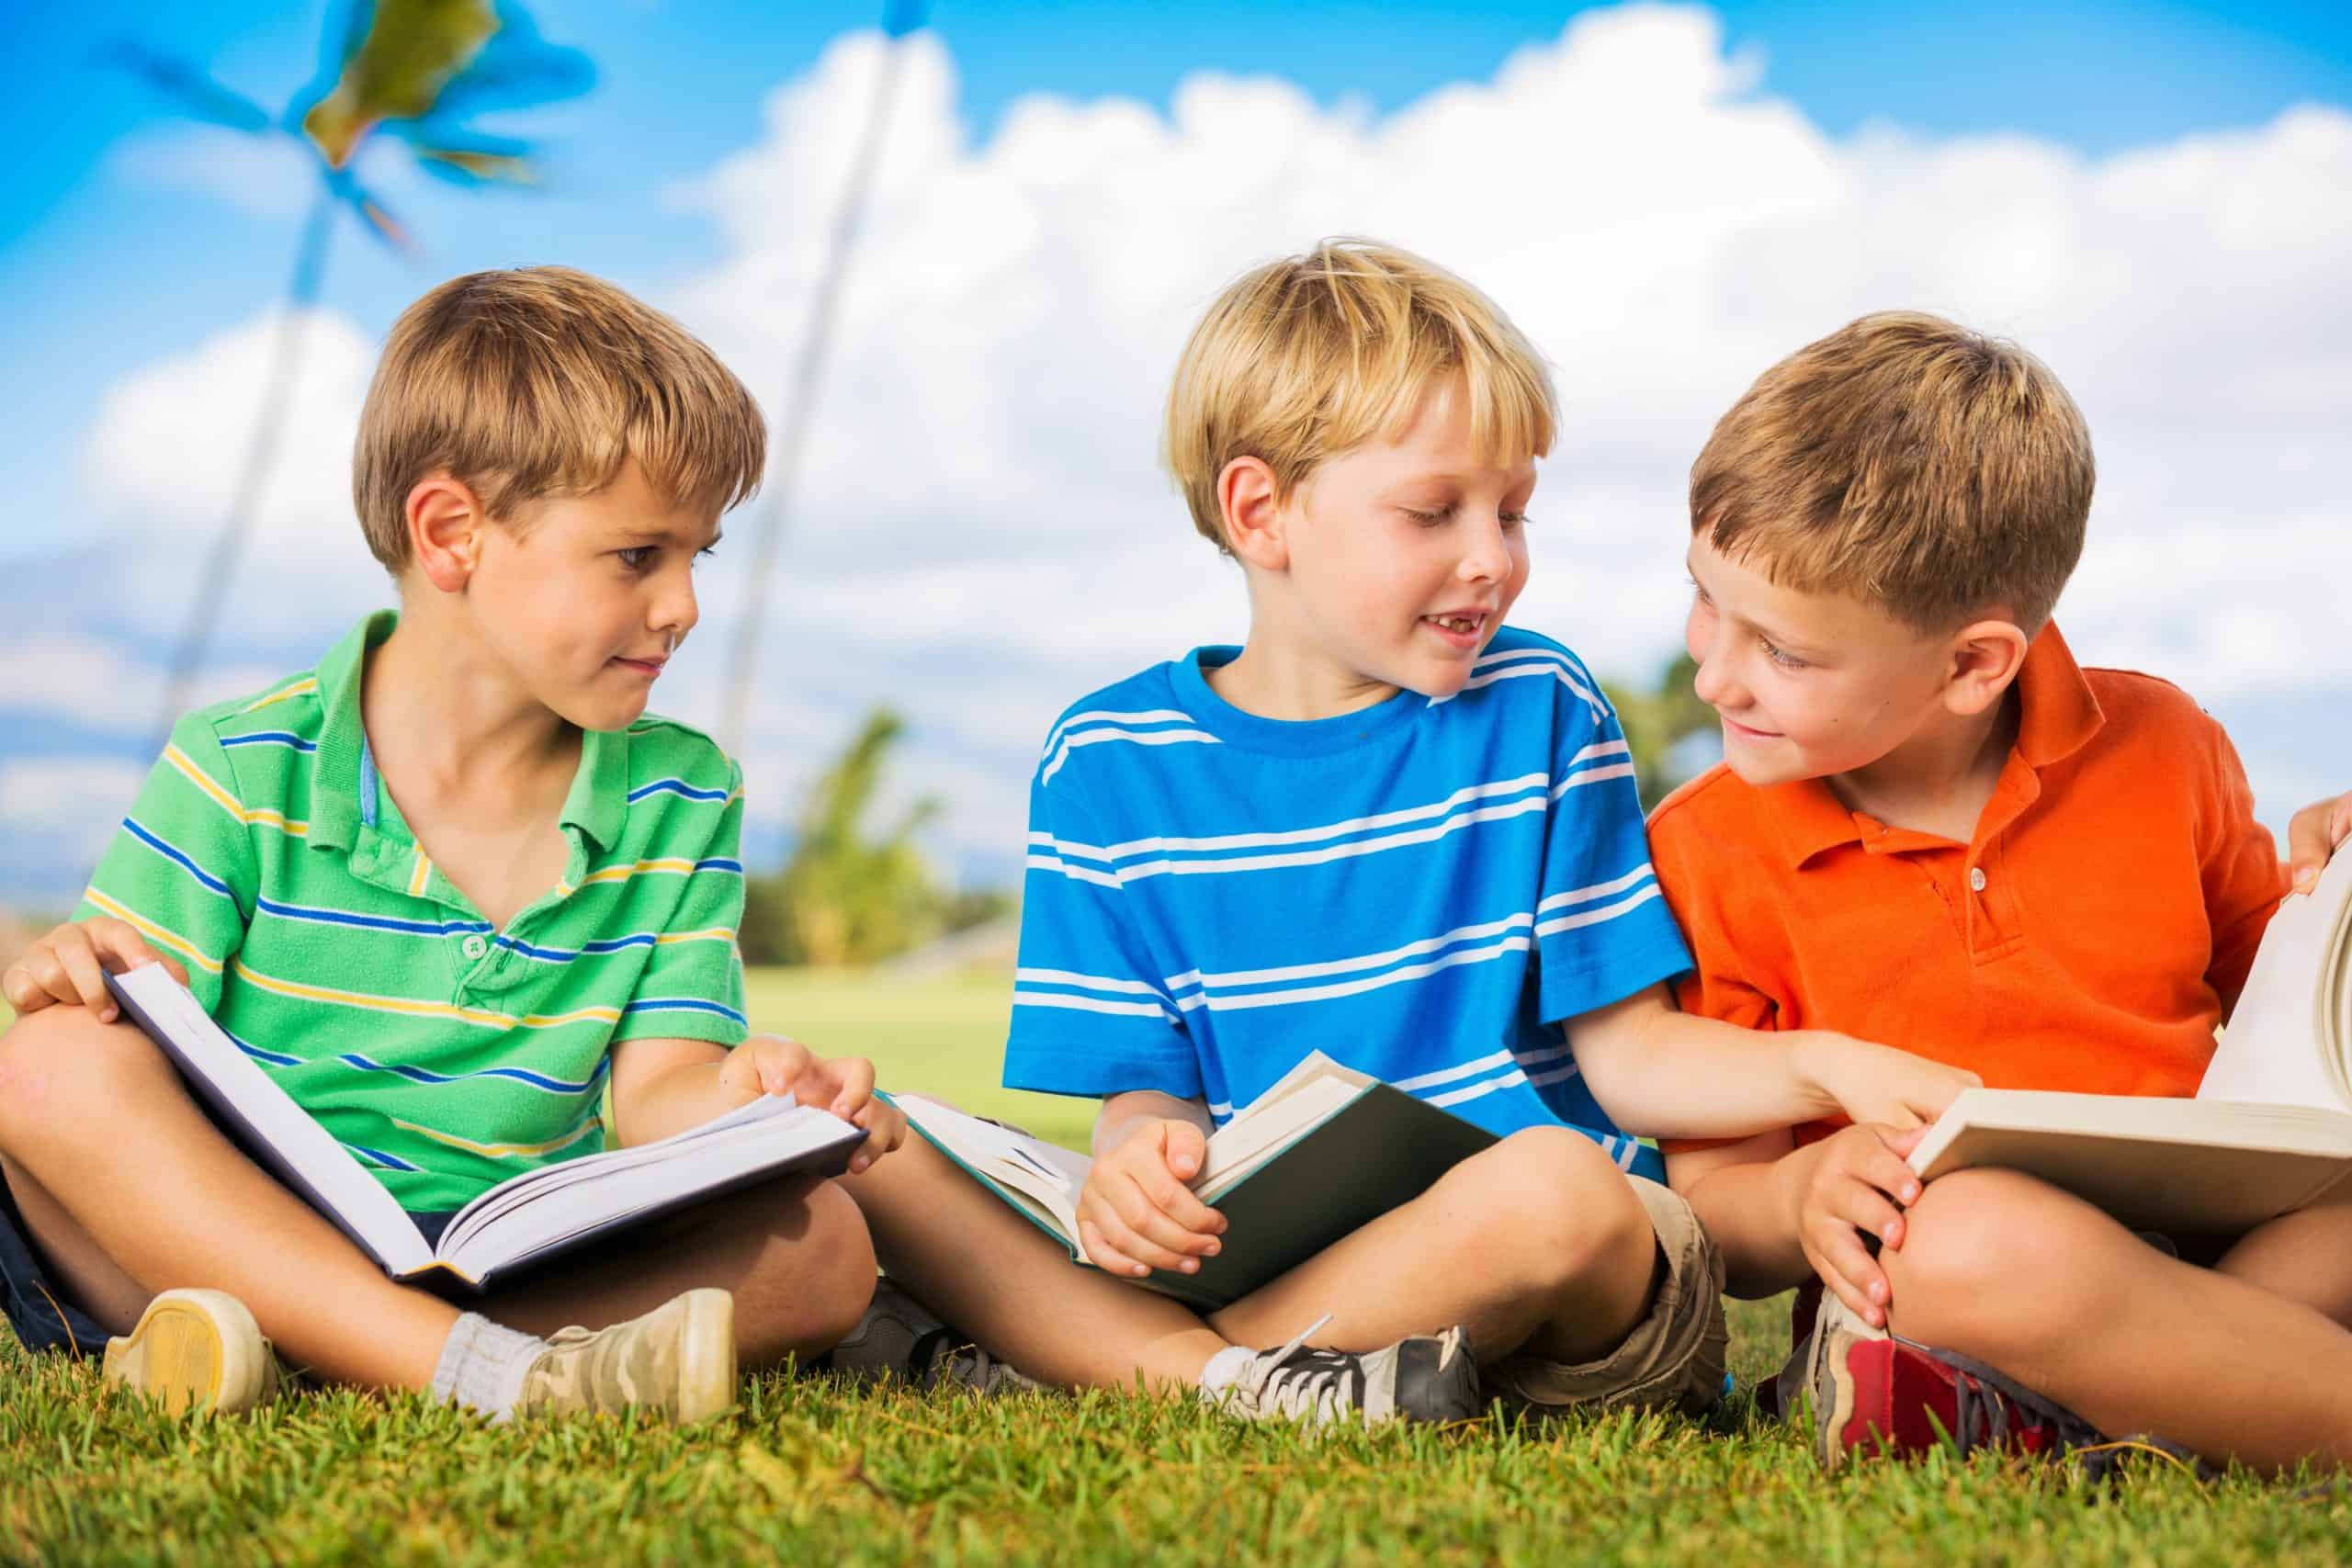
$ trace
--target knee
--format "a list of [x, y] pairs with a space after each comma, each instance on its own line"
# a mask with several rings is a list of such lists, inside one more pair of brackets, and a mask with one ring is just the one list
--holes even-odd
[[[2113, 1227], [2098, 1211], [2031, 1178], [1996, 1168], [1956, 1171], [1930, 1184], [1907, 1212], [1901, 1247], [1881, 1255], [1892, 1288], [1894, 1325], [1907, 1337], [1948, 1344], [1993, 1337], [2007, 1341], [2035, 1326], [2077, 1325], [2099, 1310], [2092, 1300], [2099, 1282], [2082, 1264], [2097, 1240], [2085, 1235], [2087, 1227]], [[2010, 1311], [2030, 1302], [2031, 1312]]]
[[1567, 1128], [1540, 1127], [1516, 1132], [1480, 1157], [1476, 1215], [1464, 1231], [1477, 1235], [1489, 1258], [1510, 1260], [1508, 1267], [1531, 1290], [1548, 1293], [1589, 1279], [1595, 1271], [1621, 1265], [1646, 1269], [1656, 1241], [1646, 1212], [1622, 1171], [1592, 1140]]
[[18, 1156], [37, 1152], [48, 1139], [85, 1142], [92, 1129], [107, 1125], [135, 1098], [175, 1084], [174, 1071], [146, 1035], [127, 1022], [101, 1023], [84, 1007], [56, 1005], [19, 1017], [0, 1037], [0, 1147]]
[[775, 1250], [770, 1282], [757, 1311], [742, 1314], [739, 1292], [739, 1330], [747, 1359], [774, 1361], [789, 1353], [807, 1358], [831, 1348], [854, 1330], [872, 1299], [876, 1279], [876, 1253], [862, 1213], [840, 1185], [827, 1180], [813, 1187], [803, 1201], [797, 1232]]

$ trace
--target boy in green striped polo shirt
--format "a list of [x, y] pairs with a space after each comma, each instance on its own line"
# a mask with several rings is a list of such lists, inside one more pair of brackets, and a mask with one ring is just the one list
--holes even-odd
[[238, 1043], [432, 1234], [480, 1191], [536, 1165], [670, 1134], [764, 1092], [790, 1091], [868, 1126], [860, 1170], [903, 1135], [861, 1060], [820, 1061], [788, 1041], [747, 1038], [736, 931], [742, 907], [741, 773], [707, 737], [644, 712], [654, 680], [697, 619], [693, 567], [761, 474], [764, 426], [751, 395], [700, 342], [614, 287], [560, 268], [458, 277], [413, 304], [392, 329], [360, 421], [354, 493], [371, 550], [397, 580], [401, 609], [367, 617], [311, 671], [184, 717], [96, 872], [77, 915], [0, 976], [19, 1018], [0, 1044], [0, 1291], [18, 1336], [34, 1348], [108, 1348], [108, 1372], [175, 1401], [231, 1409], [260, 1393], [272, 1365], [262, 1330], [294, 1361], [340, 1382], [430, 1390], [493, 1416], [652, 1405], [690, 1419], [732, 1404], [738, 1353], [762, 1362], [826, 1349], [858, 1322], [875, 1286], [874, 1250], [855, 1205], [835, 1183], [786, 1182], [712, 1203], [622, 1257], [609, 1254], [492, 1296], [478, 1315], [401, 1285], [226, 1141], [103, 990], [99, 966], [165, 962]]

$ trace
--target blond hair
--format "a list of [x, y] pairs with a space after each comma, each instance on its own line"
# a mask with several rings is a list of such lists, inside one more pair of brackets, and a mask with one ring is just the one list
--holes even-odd
[[1408, 426], [1429, 388], [1457, 375], [1466, 389], [1474, 440], [1484, 453], [1515, 458], [1546, 454], [1554, 436], [1557, 411], [1547, 367], [1525, 338], [1490, 300], [1461, 278], [1409, 253], [1368, 241], [1340, 239], [1250, 271], [1226, 288], [1193, 331], [1179, 361], [1165, 413], [1163, 456], [1202, 534], [1226, 549], [1218, 477], [1236, 457], [1255, 457], [1273, 470], [1278, 496], [1286, 496], [1325, 459]]
[[1989, 610], [2005, 610], [2030, 631], [2046, 620], [2080, 556], [2096, 475], [2087, 424], [2052, 372], [2023, 349], [1922, 312], [1883, 312], [1862, 317], [1770, 367], [1721, 419], [1690, 472], [1690, 525], [1725, 556], [1756, 559], [1771, 581], [1804, 592], [1839, 592], [1876, 604], [1918, 631], [1940, 635]]
[[505, 522], [542, 498], [593, 495], [612, 483], [631, 458], [667, 503], [728, 509], [755, 492], [764, 462], [765, 423], [752, 396], [708, 348], [670, 319], [611, 284], [567, 267], [543, 266], [475, 273], [439, 285], [404, 310], [390, 331], [363, 407], [355, 451], [353, 498], [372, 554], [396, 574], [411, 553], [403, 509], [414, 484], [443, 470], [473, 488], [490, 516]]

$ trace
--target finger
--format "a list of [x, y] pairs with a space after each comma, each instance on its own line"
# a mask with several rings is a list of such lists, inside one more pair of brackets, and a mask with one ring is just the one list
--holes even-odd
[[0, 973], [0, 998], [20, 1015], [51, 1005], [54, 999], [38, 985], [28, 969], [20, 963]]
[[1883, 1143], [1894, 1154], [1906, 1161], [1925, 1134], [1928, 1129], [1921, 1127], [1902, 1132], [1891, 1136], [1883, 1136]]
[[1080, 1226], [1081, 1245], [1089, 1259], [1099, 1268], [1114, 1274], [1135, 1277], [1148, 1276], [1151, 1270], [1148, 1267], [1127, 1256], [1110, 1244], [1099, 1226], [1090, 1220], [1081, 1220]]
[[1205, 1139], [1199, 1127], [1188, 1122], [1172, 1121], [1162, 1123], [1162, 1153], [1166, 1167], [1182, 1181], [1189, 1182], [1205, 1165]]
[[1216, 1250], [1216, 1238], [1196, 1235], [1181, 1226], [1155, 1205], [1150, 1195], [1141, 1185], [1129, 1181], [1122, 1188], [1114, 1188], [1109, 1194], [1112, 1215], [1125, 1234], [1112, 1230], [1113, 1240], [1127, 1254], [1165, 1269], [1196, 1269], [1196, 1255]]
[[191, 984], [188, 972], [180, 963], [165, 954], [156, 954], [156, 961], [161, 964], [181, 987], [187, 987]]
[[835, 1087], [835, 1096], [831, 1107], [832, 1114], [847, 1118], [869, 1103], [875, 1082], [875, 1070], [871, 1060], [862, 1057], [835, 1058], [826, 1065], [831, 1069]]
[[1892, 1295], [1883, 1273], [1849, 1229], [1826, 1227], [1830, 1234], [1817, 1236], [1814, 1260], [1818, 1273], [1849, 1308], [1875, 1328], [1885, 1325], [1885, 1304]]
[[122, 919], [92, 921], [90, 932], [93, 945], [102, 957], [116, 960], [112, 966], [117, 973], [160, 960], [160, 954], [136, 928]]
[[1857, 1182], [1855, 1191], [1872, 1191], [1905, 1206], [1917, 1200], [1922, 1185], [1907, 1162], [1883, 1143], [1866, 1148], [1856, 1161], [1845, 1168]]
[[2352, 835], [2352, 791], [2338, 797], [2329, 814], [2327, 839], [2331, 852], [2343, 844], [2348, 835]]
[[1139, 1235], [1117, 1210], [1107, 1204], [1094, 1213], [1094, 1225], [1114, 1251], [1130, 1263], [1129, 1274], [1148, 1273], [1153, 1268], [1180, 1271], [1190, 1259]]
[[57, 955], [70, 985], [77, 994], [75, 998], [87, 1007], [103, 1021], [113, 1021], [119, 1010], [105, 985], [103, 966], [94, 947], [85, 942], [71, 945], [62, 944]]
[[2336, 803], [2319, 803], [2298, 811], [2291, 817], [2289, 828], [2290, 871], [2294, 891], [2306, 894], [2315, 885], [2335, 841], [2331, 832], [2331, 821]]
[[1884, 1242], [1891, 1231], [1899, 1235], [1900, 1212], [1882, 1194], [1873, 1189], [1856, 1183], [1832, 1194], [1821, 1208], [1823, 1213], [1848, 1226], [1871, 1235]]

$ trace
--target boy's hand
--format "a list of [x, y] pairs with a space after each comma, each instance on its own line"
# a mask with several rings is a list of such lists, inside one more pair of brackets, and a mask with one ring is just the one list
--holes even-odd
[[763, 1094], [792, 1094], [799, 1103], [821, 1109], [868, 1131], [869, 1136], [852, 1157], [848, 1173], [858, 1175], [901, 1144], [907, 1129], [902, 1112], [872, 1096], [876, 1075], [871, 1061], [862, 1057], [820, 1058], [797, 1041], [775, 1035], [753, 1035], [733, 1049], [720, 1067], [718, 1081], [732, 1105], [743, 1105]]
[[0, 996], [20, 1015], [58, 1003], [88, 1007], [101, 1021], [114, 1021], [119, 1011], [102, 978], [107, 970], [119, 974], [149, 963], [162, 963], [182, 986], [188, 984], [187, 972], [178, 963], [154, 950], [133, 926], [119, 919], [101, 917], [85, 922], [61, 924], [37, 941], [17, 961], [0, 973]]
[[1899, 1206], [1917, 1201], [1922, 1185], [1905, 1159], [1925, 1131], [1857, 1123], [1822, 1141], [1798, 1201], [1797, 1232], [1804, 1258], [1827, 1288], [1872, 1327], [1884, 1327], [1891, 1289], [1885, 1273], [1861, 1238], [1865, 1233], [1887, 1248], [1900, 1248], [1906, 1223]]
[[2306, 895], [2312, 890], [2335, 850], [2352, 831], [2352, 790], [2343, 795], [2309, 805], [2297, 812], [2289, 826], [2290, 874], [2293, 892]]
[[1808, 1077], [1855, 1123], [1880, 1123], [1898, 1130], [1932, 1122], [1963, 1089], [1982, 1086], [1979, 1075], [1893, 1048], [1824, 1032], [1823, 1037], [1803, 1058]]
[[1091, 1261], [1109, 1272], [1140, 1278], [1158, 1269], [1195, 1273], [1199, 1258], [1216, 1254], [1226, 1221], [1204, 1203], [1185, 1185], [1203, 1168], [1206, 1142], [1199, 1127], [1189, 1122], [1145, 1117], [1134, 1122], [1117, 1145], [1096, 1158], [1079, 1201], [1080, 1240]]

